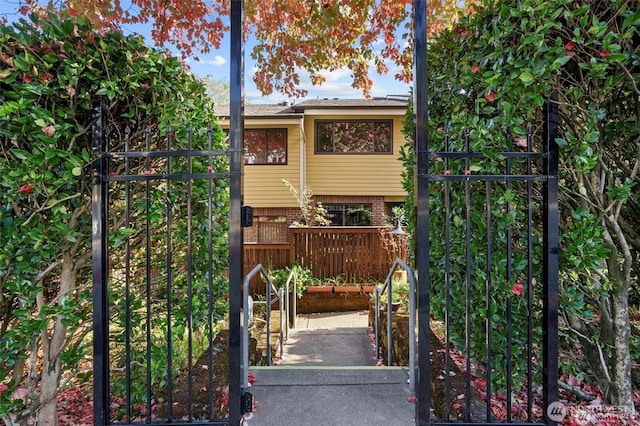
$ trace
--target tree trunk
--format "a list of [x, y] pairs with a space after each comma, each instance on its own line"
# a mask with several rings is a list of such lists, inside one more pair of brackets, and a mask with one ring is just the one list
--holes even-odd
[[60, 376], [60, 362], [57, 361], [55, 366], [49, 366], [54, 368], [52, 369], [45, 369], [42, 373], [40, 398], [41, 404], [40, 408], [37, 414], [37, 426], [58, 426], [57, 405], [57, 393]]
[[[613, 231], [613, 235], [605, 231], [604, 236], [611, 249], [611, 253], [607, 261], [608, 275], [611, 286], [610, 294], [611, 306], [611, 313], [613, 325], [613, 334], [611, 342], [611, 364], [610, 368], [612, 384], [609, 397], [612, 404], [631, 413], [635, 412], [633, 397], [631, 366], [631, 359], [629, 341], [631, 331], [628, 304], [628, 292], [631, 280], [631, 272], [632, 256], [626, 240], [618, 223], [614, 220], [609, 220], [607, 226]], [[614, 243], [614, 235], [618, 244]]]
[[628, 292], [625, 285], [625, 291], [614, 291], [612, 299], [612, 311], [614, 322], [614, 340], [612, 362], [612, 378], [614, 385], [611, 395], [611, 403], [630, 412], [634, 412], [633, 393], [631, 376], [631, 360], [629, 347], [630, 327], [628, 305]]
[[[63, 323], [60, 314], [56, 319], [52, 329], [43, 331], [41, 337], [43, 360], [40, 395], [40, 407], [37, 413], [37, 426], [58, 426], [57, 407], [57, 394], [61, 371], [61, 362], [60, 357], [66, 343], [67, 328]], [[71, 296], [76, 286], [76, 265], [68, 247], [63, 250], [59, 292], [57, 300], [63, 304], [66, 296]]]

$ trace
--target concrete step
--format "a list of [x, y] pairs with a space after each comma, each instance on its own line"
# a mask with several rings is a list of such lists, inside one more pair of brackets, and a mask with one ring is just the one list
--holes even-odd
[[254, 367], [252, 371], [256, 379], [251, 391], [257, 402], [257, 411], [247, 416], [244, 424], [248, 426], [388, 426], [406, 426], [414, 424], [415, 404], [409, 402], [408, 378], [407, 369], [398, 367], [295, 367], [281, 366], [279, 367]]
[[352, 327], [348, 328], [295, 330], [290, 331], [280, 365], [315, 366], [375, 366], [377, 360], [367, 332], [367, 327]]

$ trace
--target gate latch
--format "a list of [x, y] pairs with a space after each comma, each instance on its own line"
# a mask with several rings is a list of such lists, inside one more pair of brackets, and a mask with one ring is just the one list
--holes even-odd
[[253, 210], [251, 206], [246, 206], [246, 205], [241, 207], [241, 227], [251, 227], [253, 224]]
[[241, 396], [241, 406], [242, 414], [249, 413], [253, 412], [253, 397], [252, 393], [248, 392], [243, 392]]

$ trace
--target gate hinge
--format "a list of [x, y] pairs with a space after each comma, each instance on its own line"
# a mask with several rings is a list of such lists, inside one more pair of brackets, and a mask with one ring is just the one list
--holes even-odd
[[246, 205], [241, 207], [241, 227], [251, 227], [253, 224], [253, 210], [251, 206], [246, 206]]
[[242, 414], [249, 413], [253, 412], [253, 397], [252, 393], [246, 391], [242, 393], [241, 398], [241, 408]]

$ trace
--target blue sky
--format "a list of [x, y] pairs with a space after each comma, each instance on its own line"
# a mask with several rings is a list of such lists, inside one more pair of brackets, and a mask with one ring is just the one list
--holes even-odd
[[[308, 73], [300, 70], [300, 87], [309, 91], [306, 99], [339, 98], [362, 98], [362, 92], [351, 87], [351, 73], [347, 68], [335, 71], [324, 73], [326, 80], [322, 86], [312, 86]], [[208, 75], [215, 79], [229, 81], [229, 34], [225, 34], [221, 48], [206, 55], [200, 55], [198, 62], [193, 58], [188, 58], [187, 63], [193, 73], [203, 77]], [[247, 101], [251, 103], [278, 103], [284, 101], [299, 102], [305, 99], [289, 99], [283, 95], [276, 93], [264, 98], [254, 84], [252, 79], [254, 64], [249, 55], [252, 47], [252, 40], [250, 39], [245, 47], [245, 96]], [[404, 94], [408, 94], [409, 86], [394, 79], [395, 73], [390, 63], [390, 71], [388, 75], [378, 75], [373, 68], [370, 75], [374, 82], [371, 96], [380, 96]], [[16, 13], [20, 5], [20, 0], [0, 0], [0, 16], [5, 16], [10, 20], [15, 19], [20, 16]], [[137, 33], [149, 38], [149, 26], [135, 26], [129, 25], [122, 28], [126, 34]]]

